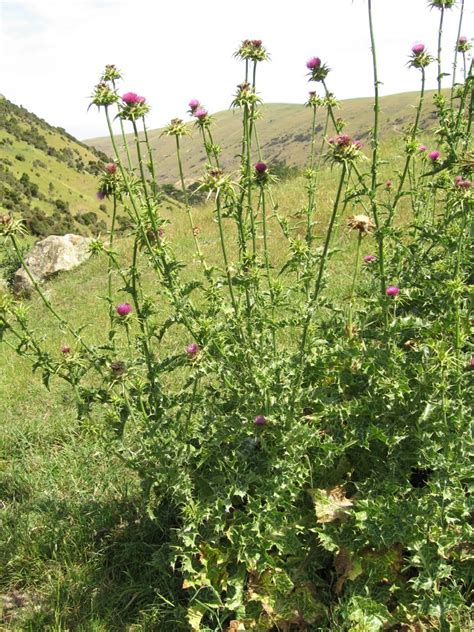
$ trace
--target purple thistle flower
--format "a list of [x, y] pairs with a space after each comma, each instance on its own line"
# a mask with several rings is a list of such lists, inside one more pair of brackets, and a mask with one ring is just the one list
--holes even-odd
[[265, 173], [267, 169], [267, 165], [265, 163], [261, 162], [257, 162], [255, 165], [255, 169], [257, 173], [261, 175]]
[[107, 163], [105, 166], [105, 171], [109, 174], [115, 174], [117, 171], [117, 165], [114, 163]]
[[396, 296], [399, 294], [400, 290], [397, 286], [391, 285], [386, 288], [386, 292], [387, 296]]
[[262, 46], [262, 40], [256, 39], [255, 40], [251, 40], [251, 43], [254, 47], [259, 48]]
[[306, 62], [306, 66], [309, 70], [313, 70], [315, 68], [319, 68], [321, 65], [321, 59], [318, 57], [312, 57]]
[[263, 415], [257, 415], [254, 420], [254, 424], [258, 426], [262, 426], [266, 424], [267, 422], [267, 420], [265, 416]]
[[432, 150], [428, 155], [429, 159], [433, 162], [436, 162], [439, 158], [441, 154], [440, 153], [438, 150]]
[[425, 45], [422, 43], [417, 43], [412, 46], [412, 49], [411, 49], [414, 55], [419, 55], [423, 53], [425, 49]]
[[371, 255], [365, 255], [363, 259], [365, 263], [370, 263], [374, 262], [377, 258], [375, 255], [369, 254]]
[[127, 316], [132, 310], [132, 306], [128, 303], [122, 303], [117, 305], [116, 310], [117, 314], [121, 316]]
[[469, 180], [463, 180], [457, 185], [461, 188], [465, 190], [467, 190], [471, 188], [472, 184], [473, 183]]
[[347, 134], [341, 134], [336, 137], [336, 141], [339, 146], [348, 147], [351, 143], [351, 137]]
[[101, 191], [98, 191], [96, 194], [96, 198], [100, 200], [101, 200], [105, 199], [106, 195], [105, 192]]
[[189, 107], [192, 113], [193, 113], [199, 108], [200, 104], [199, 100], [195, 99], [191, 99], [188, 104]]
[[422, 153], [427, 151], [427, 149], [426, 145], [420, 144], [422, 145], [419, 145], [418, 150], [421, 154]]
[[207, 117], [208, 113], [208, 111], [204, 108], [200, 108], [202, 107], [198, 108], [193, 112], [193, 115], [199, 120], [203, 120]]
[[122, 101], [128, 105], [131, 106], [131, 105], [142, 104], [146, 101], [145, 97], [137, 95], [136, 93], [132, 92], [127, 92], [129, 93], [125, 93], [122, 97]]
[[199, 345], [195, 342], [192, 343], [186, 347], [186, 352], [188, 356], [188, 357], [193, 358], [197, 355], [200, 350], [200, 349]]
[[469, 370], [474, 370], [474, 356], [472, 356], [469, 361], [466, 368]]
[[69, 345], [63, 344], [65, 345], [61, 345], [60, 349], [61, 353], [65, 354], [69, 354], [71, 352], [71, 348]]
[[385, 185], [386, 190], [391, 190], [393, 185], [393, 182], [391, 180], [387, 180], [385, 184]]
[[467, 43], [468, 40], [466, 36], [460, 36], [458, 42], [458, 43], [462, 45]]

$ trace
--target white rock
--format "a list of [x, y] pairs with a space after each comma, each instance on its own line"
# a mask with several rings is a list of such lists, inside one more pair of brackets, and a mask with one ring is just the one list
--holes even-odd
[[[89, 245], [93, 239], [73, 234], [67, 234], [63, 236], [51, 235], [42, 240], [38, 241], [25, 258], [25, 262], [31, 274], [37, 282], [41, 283], [61, 271], [71, 270], [87, 260], [90, 256]], [[14, 293], [26, 296], [31, 295], [34, 285], [22, 266], [15, 274], [13, 285]]]

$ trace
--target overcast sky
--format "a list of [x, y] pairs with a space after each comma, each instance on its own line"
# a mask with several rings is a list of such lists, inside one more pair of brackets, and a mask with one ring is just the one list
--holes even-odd
[[[262, 39], [271, 56], [271, 61], [260, 65], [257, 81], [260, 94], [266, 102], [303, 103], [311, 86], [307, 83], [305, 61], [312, 56], [318, 56], [333, 69], [327, 83], [339, 99], [367, 96], [372, 93], [371, 63], [366, 0], [291, 0], [287, 2], [272, 0], [169, 0], [0, 0], [0, 93], [15, 103], [22, 105], [54, 125], [60, 126], [81, 139], [107, 134], [106, 125], [95, 107], [87, 111], [90, 95], [105, 65], [114, 62], [125, 74], [120, 92], [133, 91], [145, 96], [152, 107], [148, 122], [150, 128], [162, 126], [174, 117], [186, 117], [187, 103], [192, 97], [201, 100], [212, 113], [228, 108], [237, 84], [242, 81], [243, 66], [232, 57], [242, 39]], [[435, 55], [440, 11], [428, 9], [426, 0], [373, 0], [379, 68], [382, 94], [418, 90], [419, 72], [406, 66], [411, 46], [422, 41]], [[458, 26], [459, 6], [446, 15], [443, 47], [446, 57], [445, 71], [449, 72]], [[473, 0], [465, 0], [463, 35], [474, 36]], [[436, 64], [431, 64], [428, 74], [428, 87], [436, 87]]]

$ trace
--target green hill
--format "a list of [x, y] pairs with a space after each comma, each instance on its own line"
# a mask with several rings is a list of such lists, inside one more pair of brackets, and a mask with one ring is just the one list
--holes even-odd
[[[258, 134], [264, 160], [296, 168], [303, 168], [309, 152], [312, 113], [309, 108], [295, 104], [267, 104], [260, 108], [262, 118], [258, 123]], [[397, 139], [401, 139], [406, 128], [414, 122], [414, 111], [419, 95], [415, 92], [411, 92], [381, 97], [380, 131], [384, 144]], [[241, 150], [241, 115], [239, 111], [227, 110], [213, 115], [214, 122], [213, 131], [214, 141], [222, 147], [222, 164], [227, 171], [237, 168], [239, 154]], [[368, 141], [373, 120], [373, 97], [340, 101], [337, 115], [345, 119], [347, 132], [363, 141]], [[157, 176], [161, 183], [175, 183], [179, 178], [175, 152], [175, 138], [163, 135], [163, 128], [147, 132], [156, 154]], [[192, 136], [182, 139], [183, 166], [187, 178], [196, 179], [200, 174], [206, 159], [200, 136], [195, 129]], [[429, 130], [434, 119], [432, 103], [434, 91], [426, 93], [421, 120], [421, 130]], [[84, 142], [107, 154], [112, 152], [110, 138], [92, 138]], [[325, 112], [321, 111], [317, 117], [318, 130], [321, 137], [325, 126]], [[132, 145], [132, 135], [127, 137]], [[193, 129], [193, 122], [188, 125]]]
[[97, 175], [103, 163], [109, 160], [105, 154], [80, 142], [61, 128], [53, 127], [24, 108], [16, 105], [0, 95], [0, 210], [22, 218], [31, 233], [38, 236], [54, 233], [78, 232], [84, 234], [95, 233], [106, 228], [107, 206], [96, 199]]

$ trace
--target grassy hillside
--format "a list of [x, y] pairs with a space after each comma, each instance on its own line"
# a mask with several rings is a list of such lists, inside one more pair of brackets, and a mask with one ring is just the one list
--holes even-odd
[[77, 232], [89, 234], [105, 229], [108, 212], [107, 205], [96, 199], [97, 175], [103, 162], [109, 160], [105, 154], [78, 141], [63, 129], [53, 127], [27, 110], [12, 103], [0, 96], [0, 212], [8, 212], [23, 218], [30, 232], [35, 235], [44, 235], [54, 233]]
[[[258, 123], [258, 133], [264, 159], [270, 162], [280, 162], [290, 167], [303, 168], [308, 155], [310, 142], [311, 110], [302, 105], [292, 104], [268, 104], [261, 107], [262, 118]], [[418, 93], [412, 92], [381, 97], [380, 131], [385, 143], [390, 143], [397, 139], [401, 139], [406, 128], [413, 123], [415, 106], [418, 99]], [[227, 170], [234, 170], [238, 164], [238, 156], [241, 150], [241, 113], [235, 109], [213, 114], [214, 123], [213, 130], [214, 141], [221, 146], [223, 167]], [[346, 122], [348, 132], [354, 137], [367, 141], [373, 121], [373, 97], [341, 101], [338, 113]], [[155, 152], [157, 167], [157, 177], [161, 183], [176, 183], [179, 177], [175, 153], [175, 138], [163, 135], [162, 128], [149, 132], [149, 137]], [[205, 155], [199, 133], [195, 129], [192, 136], [184, 138], [182, 142], [183, 165], [187, 177], [193, 179], [198, 178], [205, 163]], [[420, 125], [422, 130], [429, 130], [433, 123], [432, 104], [432, 96], [435, 92], [427, 92]], [[110, 138], [95, 138], [84, 141], [101, 151], [112, 153]], [[318, 131], [321, 137], [325, 126], [325, 112], [320, 112], [317, 118]], [[190, 122], [189, 126], [191, 130], [194, 124]], [[129, 139], [131, 144], [132, 138], [130, 134]]]

